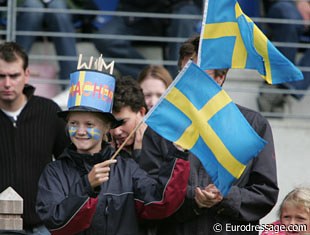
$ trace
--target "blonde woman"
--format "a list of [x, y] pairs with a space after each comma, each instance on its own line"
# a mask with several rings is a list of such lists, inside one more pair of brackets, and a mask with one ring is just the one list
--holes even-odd
[[172, 82], [173, 81], [172, 77], [169, 72], [166, 68], [160, 65], [148, 65], [141, 71], [138, 77], [138, 81], [143, 91], [147, 107], [150, 109], [156, 104], [160, 97], [165, 91]]

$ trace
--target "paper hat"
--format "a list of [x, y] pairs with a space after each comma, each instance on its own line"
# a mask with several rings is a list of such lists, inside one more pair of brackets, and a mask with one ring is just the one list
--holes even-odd
[[68, 110], [64, 111], [58, 112], [58, 117], [66, 118], [69, 112], [93, 112], [100, 113], [104, 115], [110, 119], [112, 124], [112, 129], [122, 124], [122, 122], [115, 119], [112, 113], [113, 99], [114, 92], [115, 88], [115, 79], [112, 75], [101, 72], [94, 70], [79, 70], [70, 74], [70, 89], [68, 101]]

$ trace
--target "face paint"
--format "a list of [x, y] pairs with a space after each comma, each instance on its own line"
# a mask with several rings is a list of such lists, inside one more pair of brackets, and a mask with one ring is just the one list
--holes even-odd
[[87, 134], [89, 138], [91, 138], [95, 140], [99, 140], [101, 135], [101, 131], [99, 129], [95, 128], [87, 128], [86, 131], [87, 129]]
[[68, 131], [70, 137], [74, 137], [76, 135], [78, 128], [73, 126], [69, 126]]
[[[96, 128], [86, 128], [86, 133], [88, 137], [93, 139], [95, 140], [99, 140], [101, 136], [101, 130]], [[79, 128], [74, 126], [70, 126], [68, 129], [69, 135], [71, 137], [73, 137], [77, 135], [77, 132]]]

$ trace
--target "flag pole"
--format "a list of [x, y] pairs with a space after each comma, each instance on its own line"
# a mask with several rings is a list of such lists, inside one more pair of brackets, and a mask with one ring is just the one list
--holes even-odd
[[111, 159], [114, 159], [119, 153], [123, 148], [128, 141], [132, 136], [140, 127], [144, 122], [146, 120], [142, 119], [135, 128], [135, 129], [131, 131], [131, 132], [125, 140], [121, 145], [112, 156]]
[[189, 60], [182, 70], [177, 76], [174, 80], [166, 90], [161, 96], [156, 105], [155, 105], [151, 108], [140, 122], [135, 128], [129, 135], [117, 150], [112, 156], [111, 159], [114, 159], [122, 149], [128, 141], [132, 136], [138, 129], [149, 117], [162, 101], [165, 97], [171, 90], [180, 79], [186, 70], [186, 68], [188, 68], [192, 62], [192, 60]]

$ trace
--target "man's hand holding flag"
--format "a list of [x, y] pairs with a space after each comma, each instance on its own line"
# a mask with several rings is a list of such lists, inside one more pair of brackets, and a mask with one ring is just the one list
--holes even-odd
[[266, 143], [263, 139], [258, 136], [224, 90], [209, 76], [190, 60], [164, 94], [159, 101], [157, 105], [152, 108], [145, 117], [145, 122], [156, 132], [163, 137], [190, 151], [197, 156], [212, 179], [215, 185], [221, 192], [224, 197], [228, 192], [233, 182], [240, 177], [248, 162], [259, 153]]

